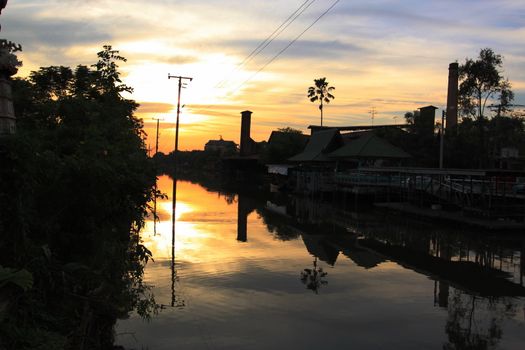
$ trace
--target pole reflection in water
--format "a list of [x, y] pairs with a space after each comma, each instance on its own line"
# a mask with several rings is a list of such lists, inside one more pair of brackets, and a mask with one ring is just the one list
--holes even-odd
[[158, 183], [158, 179], [157, 179], [154, 186], [154, 190], [155, 194], [154, 193], [154, 197], [153, 219], [153, 224], [154, 236], [156, 236], [157, 230], [157, 222], [159, 219], [157, 213], [157, 202], [158, 186], [157, 181]]
[[[301, 198], [288, 202], [279, 196], [273, 203], [266, 198], [252, 198], [249, 193], [226, 195], [194, 183], [161, 177], [158, 189], [173, 196], [169, 199], [159, 197], [157, 208], [160, 218], [157, 237], [144, 236], [157, 260], [147, 266], [147, 277], [155, 287], [155, 295], [168, 306], [149, 324], [133, 318], [120, 322], [117, 334], [134, 334], [138, 341], [131, 338], [119, 341], [124, 348], [176, 349], [288, 349], [347, 348], [370, 349], [521, 349], [525, 343], [524, 321], [525, 289], [520, 285], [523, 274], [525, 242], [521, 236], [502, 238], [414, 221], [378, 212], [350, 212]], [[321, 332], [324, 337], [303, 337]]]
[[175, 266], [175, 248], [176, 226], [176, 219], [177, 185], [177, 180], [174, 176], [173, 180], [172, 201], [172, 230], [171, 253], [171, 307], [182, 307], [185, 305], [184, 301], [176, 295], [176, 282], [178, 279], [177, 272]]

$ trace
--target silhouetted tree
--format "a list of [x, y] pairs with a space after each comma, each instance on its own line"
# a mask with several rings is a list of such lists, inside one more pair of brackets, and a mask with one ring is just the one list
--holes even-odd
[[278, 128], [279, 133], [280, 132], [294, 134], [302, 134], [304, 133], [300, 130], [289, 127], [285, 127], [283, 128]]
[[329, 82], [326, 81], [326, 77], [322, 77], [324, 78], [314, 79], [315, 86], [308, 87], [308, 93], [307, 97], [313, 102], [319, 101], [319, 106], [321, 117], [321, 127], [323, 124], [323, 107], [324, 103], [328, 104], [331, 100], [335, 98], [330, 92], [336, 89], [335, 87], [329, 86]]
[[273, 132], [268, 143], [261, 154], [261, 159], [267, 164], [284, 162], [289, 158], [301, 152], [305, 147], [308, 137], [300, 130], [289, 127], [286, 127], [277, 129], [277, 132]]
[[98, 55], [98, 62], [91, 67], [79, 66], [74, 70], [68, 67], [54, 66], [41, 68], [25, 79], [15, 79], [13, 83], [13, 100], [17, 113], [17, 134], [0, 139], [0, 212], [0, 290], [5, 282], [5, 271], [26, 271], [34, 281], [30, 290], [19, 290], [28, 284], [8, 285], [13, 292], [6, 297], [7, 309], [0, 310], [0, 349], [112, 349], [112, 327], [118, 317], [123, 317], [133, 308], [145, 316], [157, 307], [142, 281], [143, 268], [152, 254], [140, 241], [139, 232], [143, 225], [149, 202], [154, 195], [155, 169], [147, 156], [143, 138], [142, 121], [133, 114], [139, 104], [122, 97], [120, 93], [131, 89], [121, 83], [116, 63], [125, 59], [106, 45]]
[[502, 76], [502, 71], [503, 59], [501, 55], [495, 54], [493, 50], [489, 48], [485, 48], [480, 51], [479, 56], [476, 60], [467, 58], [465, 63], [460, 66], [459, 73], [460, 82], [459, 91], [459, 101], [462, 114], [466, 117], [474, 117], [478, 120], [486, 118], [485, 109], [487, 102], [491, 101], [500, 105], [500, 114], [508, 109], [510, 103], [514, 97], [510, 82]]
[[[467, 58], [464, 64], [459, 67], [460, 84], [459, 89], [459, 107], [465, 123], [459, 127], [459, 132], [464, 133], [455, 140], [450, 140], [456, 147], [461, 146], [471, 154], [476, 161], [475, 167], [485, 167], [490, 166], [490, 157], [489, 153], [493, 152], [489, 131], [490, 125], [486, 107], [496, 104], [496, 116], [500, 116], [510, 110], [510, 104], [514, 98], [510, 82], [502, 76], [503, 57], [489, 48], [480, 49], [479, 57], [475, 59]], [[465, 119], [474, 119], [471, 124]], [[467, 163], [473, 163], [467, 159]]]

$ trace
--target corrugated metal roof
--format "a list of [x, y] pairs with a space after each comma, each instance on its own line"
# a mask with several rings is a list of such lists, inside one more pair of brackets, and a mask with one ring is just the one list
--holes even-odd
[[367, 133], [350, 142], [344, 146], [329, 154], [328, 157], [333, 158], [408, 158], [412, 157], [408, 153], [386, 141], [373, 133]]
[[326, 154], [331, 151], [330, 147], [331, 148], [336, 145], [341, 145], [342, 143], [341, 137], [339, 131], [336, 129], [329, 129], [327, 130], [319, 131], [310, 136], [310, 138], [303, 152], [300, 153], [288, 159], [291, 161], [301, 162], [312, 161], [330, 161]]

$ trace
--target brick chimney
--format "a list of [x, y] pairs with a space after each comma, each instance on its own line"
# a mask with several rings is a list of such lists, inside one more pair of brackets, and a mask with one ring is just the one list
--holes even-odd
[[242, 112], [241, 113], [241, 124], [240, 147], [240, 156], [250, 155], [251, 151], [251, 141], [250, 134], [251, 120], [251, 116], [252, 112], [247, 110]]
[[455, 63], [450, 63], [449, 68], [448, 91], [447, 99], [446, 122], [446, 129], [449, 131], [454, 130], [457, 124], [458, 120], [458, 89], [459, 67], [457, 62]]

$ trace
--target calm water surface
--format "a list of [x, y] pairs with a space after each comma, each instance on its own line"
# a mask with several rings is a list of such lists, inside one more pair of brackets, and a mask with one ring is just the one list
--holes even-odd
[[[177, 203], [174, 265], [172, 259], [172, 242], [171, 199], [159, 200], [157, 206], [160, 222], [149, 221], [143, 232], [143, 240], [156, 259], [147, 265], [145, 281], [152, 286], [157, 303], [164, 305], [160, 313], [147, 322], [134, 315], [117, 323], [117, 343], [128, 349], [472, 349], [525, 349], [525, 304], [523, 282], [523, 238], [507, 236], [504, 241], [464, 234], [422, 224], [402, 222], [394, 218], [334, 209], [317, 201], [297, 200], [284, 203], [272, 198], [254, 199], [247, 196], [214, 192], [196, 184], [179, 181], [177, 185]], [[171, 195], [172, 179], [161, 176], [158, 189]]]

